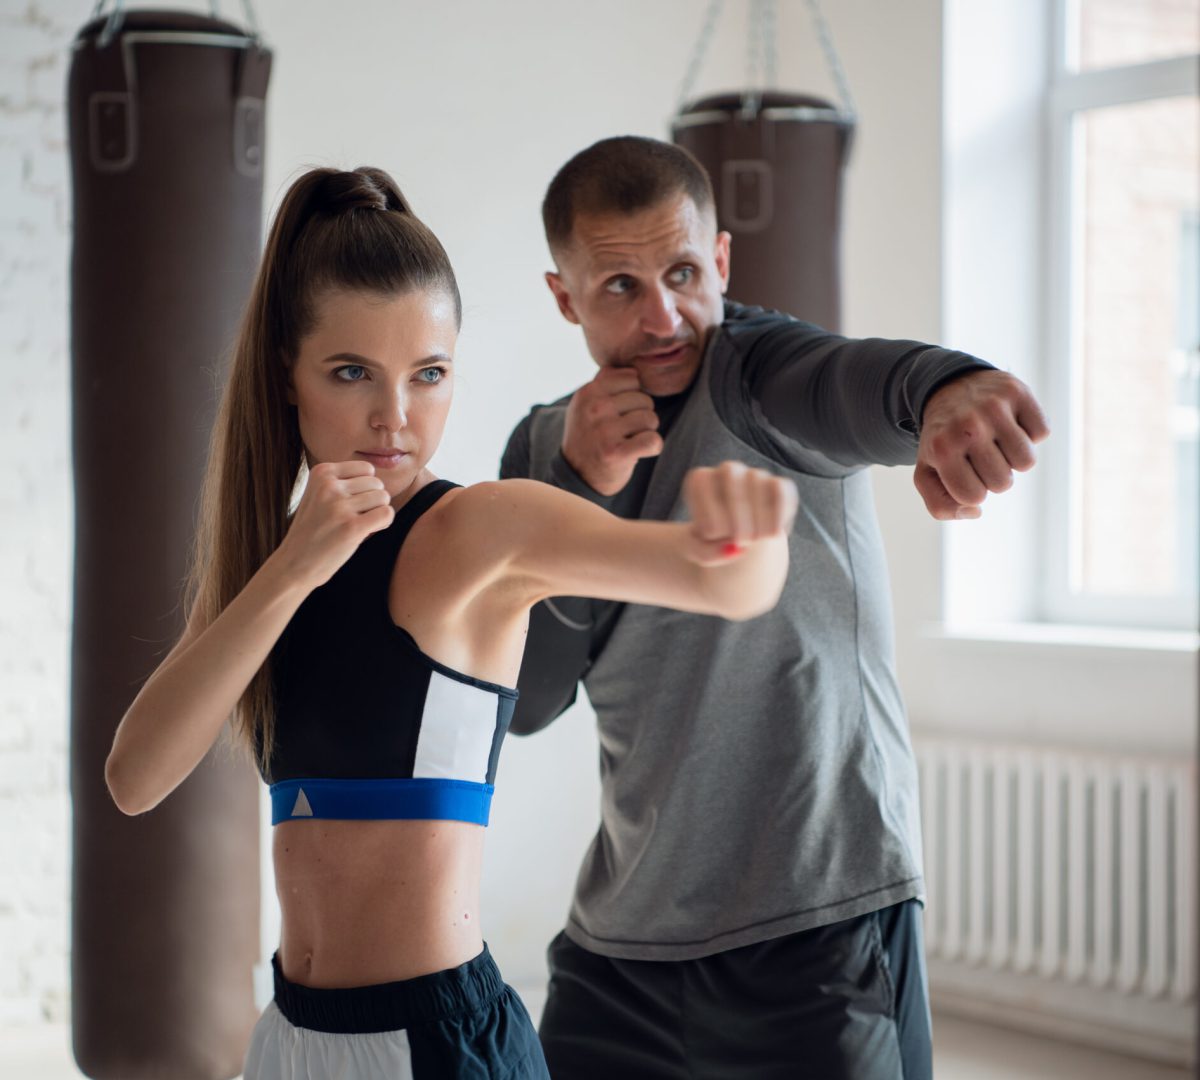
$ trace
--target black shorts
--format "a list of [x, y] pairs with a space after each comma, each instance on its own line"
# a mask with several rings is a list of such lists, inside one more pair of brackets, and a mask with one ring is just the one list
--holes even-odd
[[689, 961], [636, 961], [612, 959], [587, 951], [560, 934], [549, 947], [550, 991], [539, 1032], [554, 1080], [694, 1080], [751, 1080], [930, 1080], [932, 1069], [931, 1031], [919, 901], [912, 900], [852, 919]]
[[287, 981], [274, 958], [275, 997], [262, 1014], [254, 1030], [245, 1063], [244, 1080], [309, 1080], [316, 1077], [343, 1077], [364, 1080], [546, 1080], [549, 1076], [533, 1026], [517, 994], [505, 984], [486, 947], [480, 955], [459, 967], [398, 982], [345, 989], [314, 989]]

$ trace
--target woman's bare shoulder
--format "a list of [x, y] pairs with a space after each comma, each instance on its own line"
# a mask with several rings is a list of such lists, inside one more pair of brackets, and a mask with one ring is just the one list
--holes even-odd
[[550, 512], [584, 502], [541, 481], [518, 478], [486, 481], [464, 486], [446, 507], [447, 523], [457, 525], [486, 524], [501, 527], [506, 521], [519, 520], [523, 515]]
[[509, 565], [514, 558], [521, 559], [561, 543], [572, 534], [584, 528], [601, 525], [592, 515], [607, 519], [609, 515], [578, 497], [561, 491], [546, 483], [527, 479], [486, 480], [457, 490], [441, 511], [440, 531], [446, 554], [467, 562], [498, 566]]

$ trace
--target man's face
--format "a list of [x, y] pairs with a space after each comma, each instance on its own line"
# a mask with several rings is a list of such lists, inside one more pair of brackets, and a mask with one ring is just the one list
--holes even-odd
[[555, 253], [559, 271], [545, 275], [564, 317], [581, 326], [591, 355], [601, 367], [628, 366], [636, 368], [643, 391], [657, 397], [685, 391], [696, 375], [709, 332], [721, 323], [729, 270], [730, 234], [717, 232], [711, 211], [699, 211], [689, 196], [680, 194], [648, 208], [628, 214], [617, 212], [577, 215], [568, 246]]

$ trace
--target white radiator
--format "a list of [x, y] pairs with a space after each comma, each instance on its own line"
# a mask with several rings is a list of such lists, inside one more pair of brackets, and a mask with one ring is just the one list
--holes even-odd
[[1089, 753], [959, 739], [917, 737], [928, 905], [925, 919], [931, 991], [934, 1007], [1175, 1063], [1194, 1061], [1196, 976], [1196, 769], [1190, 754], [1175, 758]]

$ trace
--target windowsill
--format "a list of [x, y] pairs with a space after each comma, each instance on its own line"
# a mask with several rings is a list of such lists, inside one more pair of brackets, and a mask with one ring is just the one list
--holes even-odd
[[1195, 753], [1197, 744], [1196, 717], [1199, 635], [1189, 632], [1039, 623], [928, 623], [922, 628], [901, 672], [914, 732], [952, 732], [959, 735], [1124, 752]]
[[1118, 650], [1126, 652], [1193, 653], [1200, 650], [1200, 633], [1193, 631], [1180, 631], [1033, 622], [1029, 623], [927, 624], [920, 631], [925, 638], [968, 647], [976, 645], [1001, 646]]

